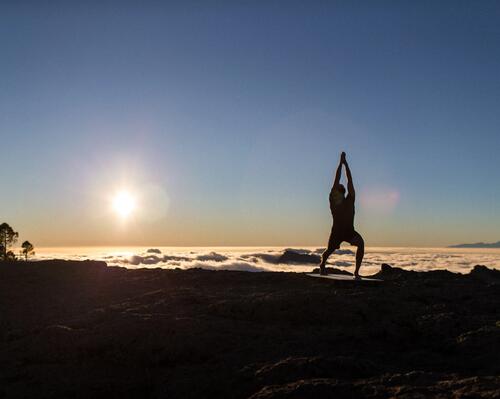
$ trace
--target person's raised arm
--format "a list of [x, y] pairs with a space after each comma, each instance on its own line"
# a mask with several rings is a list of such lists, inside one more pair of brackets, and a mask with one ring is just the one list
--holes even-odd
[[344, 163], [346, 170], [347, 179], [348, 183], [348, 192], [350, 196], [355, 197], [355, 191], [352, 178], [351, 172], [348, 164], [346, 160], [344, 158]]
[[340, 160], [339, 165], [338, 165], [332, 190], [337, 189], [340, 183], [341, 174], [342, 168], [342, 164], [344, 163], [345, 159], [345, 154], [346, 153], [342, 152]]

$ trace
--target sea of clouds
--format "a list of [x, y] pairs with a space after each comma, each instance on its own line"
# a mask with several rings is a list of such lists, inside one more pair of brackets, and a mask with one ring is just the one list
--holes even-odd
[[[89, 259], [106, 261], [109, 266], [118, 266], [130, 268], [179, 268], [183, 269], [198, 268], [213, 270], [231, 270], [255, 272], [268, 271], [293, 272], [310, 272], [318, 265], [323, 248], [195, 248], [176, 248], [161, 247], [157, 248], [131, 248], [127, 249], [81, 248], [40, 249], [35, 259], [61, 259], [84, 260]], [[469, 250], [442, 248], [367, 248], [360, 274], [369, 275], [378, 272], [382, 263], [410, 270], [422, 271], [447, 269], [454, 272], [467, 273], [478, 263], [491, 268], [500, 269], [500, 250]], [[355, 264], [355, 248], [347, 247], [336, 251], [329, 259], [328, 266], [353, 272]]]

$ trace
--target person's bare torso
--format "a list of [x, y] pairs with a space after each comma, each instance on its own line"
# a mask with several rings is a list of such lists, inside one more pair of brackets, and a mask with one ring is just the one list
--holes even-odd
[[330, 196], [330, 208], [333, 218], [333, 230], [340, 232], [349, 232], [354, 231], [354, 219], [355, 211], [354, 198], [349, 194], [343, 199], [337, 203], [335, 202], [332, 193]]

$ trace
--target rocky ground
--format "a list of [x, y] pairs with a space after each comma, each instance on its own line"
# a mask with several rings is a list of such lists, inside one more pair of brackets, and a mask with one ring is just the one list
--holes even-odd
[[386, 281], [379, 283], [322, 280], [291, 273], [258, 273], [193, 270], [131, 270], [107, 267], [103, 262], [52, 262], [0, 264], [0, 398], [89, 398], [93, 397], [188, 398], [424, 398], [500, 398], [500, 272], [477, 266], [469, 275], [452, 274], [447, 271], [419, 273], [383, 266], [378, 276]]

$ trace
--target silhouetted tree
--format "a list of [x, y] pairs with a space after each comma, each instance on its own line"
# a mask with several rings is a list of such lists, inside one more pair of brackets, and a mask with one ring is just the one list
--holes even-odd
[[10, 225], [6, 223], [2, 223], [0, 226], [0, 244], [1, 248], [0, 259], [3, 260], [11, 260], [15, 259], [15, 255], [10, 251], [9, 252], [9, 247], [13, 245], [17, 241], [18, 237], [18, 232], [15, 232]]
[[35, 254], [34, 247], [29, 241], [24, 241], [22, 244], [22, 249], [21, 254], [24, 255], [26, 262], [28, 259], [29, 255], [33, 255]]

